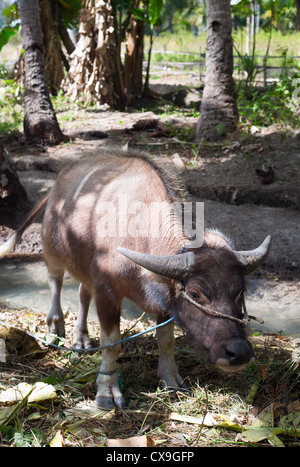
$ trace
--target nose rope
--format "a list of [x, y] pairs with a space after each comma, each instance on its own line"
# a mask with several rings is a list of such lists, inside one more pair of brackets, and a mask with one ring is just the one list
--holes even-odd
[[254, 320], [259, 322], [259, 323], [263, 324], [263, 320], [252, 315], [248, 315], [244, 299], [242, 305], [244, 311], [242, 319], [237, 318], [227, 314], [221, 313], [215, 310], [210, 309], [202, 305], [190, 297], [185, 290], [183, 284], [179, 283], [177, 286], [177, 290], [182, 296], [199, 309], [205, 313], [218, 318], [224, 318], [236, 322], [242, 326], [246, 327], [250, 320]]

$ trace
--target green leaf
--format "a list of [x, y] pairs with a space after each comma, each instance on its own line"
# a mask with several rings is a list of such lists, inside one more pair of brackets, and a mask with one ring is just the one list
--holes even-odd
[[163, 0], [149, 0], [148, 7], [148, 13], [149, 21], [153, 26], [160, 25], [158, 24], [157, 24], [159, 20], [161, 21], [159, 17], [162, 9], [163, 4]]
[[283, 430], [285, 434], [289, 434], [291, 435], [300, 437], [300, 412], [298, 411], [294, 411], [296, 412], [292, 412], [285, 416], [281, 417], [279, 425]]
[[18, 29], [18, 27], [11, 28], [13, 27], [9, 26], [3, 26], [0, 30], [0, 50], [7, 44], [10, 38], [10, 37], [14, 35]]
[[9, 18], [17, 13], [17, 2], [14, 2], [14, 3], [6, 8], [2, 11], [2, 15], [7, 18]]
[[247, 441], [255, 443], [267, 439], [268, 442], [274, 446], [280, 447], [284, 447], [284, 446], [280, 439], [275, 435], [282, 433], [283, 431], [282, 429], [278, 428], [259, 427], [255, 426], [245, 427], [244, 426], [245, 430], [243, 433], [243, 438]]
[[77, 25], [78, 21], [79, 14], [81, 7], [81, 0], [59, 0], [59, 4], [60, 12], [61, 16], [66, 27], [70, 27], [72, 25]]
[[142, 9], [138, 8], [133, 8], [132, 11], [132, 15], [133, 13], [136, 18], [136, 19], [147, 22], [146, 13], [146, 11]]
[[17, 405], [13, 405], [0, 410], [0, 427], [6, 423], [14, 413], [17, 407]]

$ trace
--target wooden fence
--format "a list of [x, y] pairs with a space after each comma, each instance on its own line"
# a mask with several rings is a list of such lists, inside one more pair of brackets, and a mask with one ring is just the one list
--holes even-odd
[[[205, 53], [199, 52], [183, 52], [163, 50], [152, 50], [151, 73], [152, 76], [166, 76], [187, 75], [190, 77], [198, 78], [200, 81], [204, 80], [206, 68], [205, 63]], [[300, 56], [288, 57], [284, 55], [276, 56], [270, 56], [266, 57], [261, 55], [255, 55], [254, 66], [256, 73], [256, 82], [262, 82], [265, 84], [278, 80], [281, 74], [295, 67], [295, 62], [300, 62]], [[243, 78], [246, 76], [245, 67], [243, 67], [241, 56], [234, 55], [234, 76]], [[146, 69], [146, 61], [145, 66]]]

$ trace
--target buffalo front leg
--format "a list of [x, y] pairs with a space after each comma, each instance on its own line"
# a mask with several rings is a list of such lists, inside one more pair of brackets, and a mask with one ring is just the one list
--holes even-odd
[[[164, 388], [176, 389], [181, 388], [186, 388], [186, 386], [178, 372], [178, 369], [174, 357], [175, 342], [174, 335], [174, 325], [173, 320], [172, 322], [161, 327], [156, 329], [156, 336], [158, 344], [159, 350], [159, 360], [158, 371], [157, 376], [161, 383]], [[157, 319], [157, 324], [161, 324], [168, 319], [160, 314]]]
[[117, 361], [121, 347], [120, 343], [112, 346], [110, 345], [120, 340], [120, 320], [121, 304], [117, 304], [113, 297], [109, 297], [105, 290], [96, 295], [96, 304], [100, 325], [100, 347], [107, 346], [102, 352], [102, 358], [99, 373], [96, 382], [97, 386], [96, 405], [104, 409], [110, 410], [116, 407], [124, 409], [126, 405], [119, 387], [116, 369], [117, 365]]
[[81, 348], [86, 349], [90, 349], [92, 346], [91, 342], [89, 338], [87, 326], [87, 318], [92, 295], [89, 290], [85, 286], [82, 282], [79, 286], [79, 307], [78, 314], [75, 327], [74, 326], [73, 345], [74, 349], [78, 349]]
[[[102, 359], [99, 373], [96, 381], [97, 387], [97, 391], [96, 402], [97, 406], [106, 410], [110, 410], [116, 407], [124, 409], [126, 406], [123, 396], [119, 387], [116, 369], [116, 362], [120, 352], [121, 345], [117, 344], [102, 351]], [[120, 336], [119, 325], [117, 325], [108, 333], [100, 329], [100, 338], [101, 346], [109, 345], [120, 340]]]
[[47, 317], [47, 321], [48, 331], [61, 337], [65, 337], [65, 332], [64, 319], [63, 312], [61, 306], [61, 290], [62, 288], [64, 271], [60, 271], [56, 273], [49, 272], [48, 279], [49, 277], [49, 283], [51, 294], [52, 299], [51, 306], [49, 313]]

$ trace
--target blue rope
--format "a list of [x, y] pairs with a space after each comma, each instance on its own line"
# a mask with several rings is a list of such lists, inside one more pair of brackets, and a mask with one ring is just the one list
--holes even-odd
[[188, 246], [183, 247], [179, 253], [177, 254], [183, 254], [184, 253], [186, 249], [191, 248], [191, 245], [186, 245]]
[[8, 324], [0, 321], [0, 325], [16, 329], [37, 340], [42, 342], [46, 346], [50, 346], [60, 350], [66, 351], [83, 352], [90, 352], [98, 350], [102, 350], [117, 345], [135, 338], [147, 333], [148, 333], [173, 321], [175, 317], [173, 317], [162, 323], [148, 329], [144, 331], [128, 337], [113, 343], [98, 347], [88, 349], [78, 348], [80, 349], [75, 349], [57, 345], [52, 343], [47, 342], [43, 339], [13, 325]]

